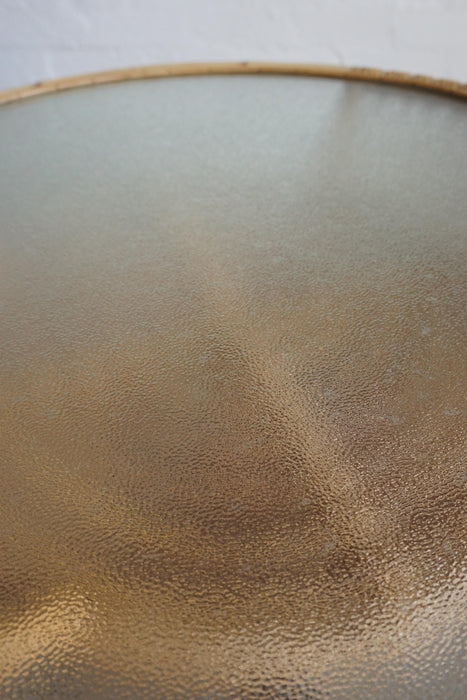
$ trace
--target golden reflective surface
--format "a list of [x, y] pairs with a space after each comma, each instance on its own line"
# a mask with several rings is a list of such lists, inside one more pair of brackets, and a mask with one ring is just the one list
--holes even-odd
[[1, 272], [0, 346], [1, 360], [0, 689], [3, 697], [156, 698], [464, 698], [466, 693], [465, 349], [466, 345], [467, 124], [465, 103], [415, 91], [310, 78], [227, 76], [171, 79], [86, 89], [11, 105], [0, 110]]

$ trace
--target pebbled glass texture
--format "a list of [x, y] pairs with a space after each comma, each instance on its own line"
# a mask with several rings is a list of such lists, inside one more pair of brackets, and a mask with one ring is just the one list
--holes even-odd
[[466, 698], [466, 489], [465, 392], [467, 220], [467, 103], [410, 89], [314, 78], [266, 76], [201, 76], [140, 81], [64, 92], [6, 106], [0, 109], [0, 380], [0, 698], [306, 699], [343, 698]]

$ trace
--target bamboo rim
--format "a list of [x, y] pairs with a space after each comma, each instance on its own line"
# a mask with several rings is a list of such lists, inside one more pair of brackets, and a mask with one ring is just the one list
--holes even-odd
[[320, 77], [389, 84], [426, 90], [463, 98], [467, 98], [467, 85], [452, 80], [438, 79], [423, 75], [414, 75], [402, 72], [360, 67], [349, 67], [321, 64], [297, 64], [243, 61], [226, 63], [192, 63], [151, 65], [84, 74], [38, 82], [33, 84], [0, 91], [0, 105], [6, 104], [33, 97], [76, 88], [135, 80], [203, 75], [242, 74], [269, 74]]

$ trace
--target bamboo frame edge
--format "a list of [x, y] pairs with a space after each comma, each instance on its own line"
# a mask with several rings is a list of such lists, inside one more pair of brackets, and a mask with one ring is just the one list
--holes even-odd
[[438, 79], [423, 75], [416, 75], [395, 71], [386, 71], [373, 68], [336, 66], [338, 65], [294, 63], [281, 63], [245, 61], [225, 63], [193, 63], [149, 65], [74, 75], [62, 78], [38, 82], [33, 84], [0, 91], [0, 106], [32, 97], [83, 87], [135, 80], [203, 75], [242, 74], [268, 74], [322, 77], [396, 85], [421, 89], [463, 98], [467, 98], [467, 85], [452, 80]]

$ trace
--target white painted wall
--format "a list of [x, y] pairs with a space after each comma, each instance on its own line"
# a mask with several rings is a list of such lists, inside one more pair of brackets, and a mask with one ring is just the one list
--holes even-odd
[[0, 0], [0, 89], [65, 75], [140, 64], [216, 60], [259, 60], [319, 62], [350, 65], [362, 65], [420, 73], [467, 82], [467, 0]]

